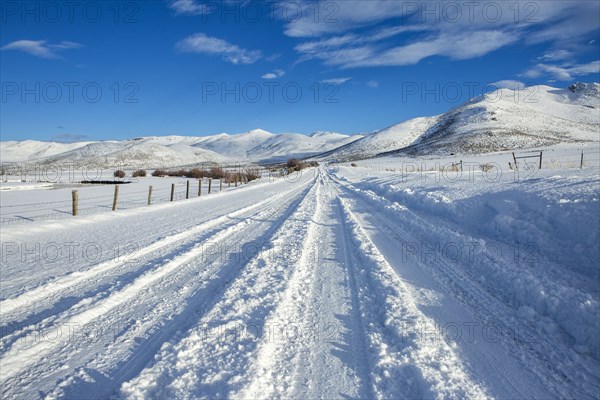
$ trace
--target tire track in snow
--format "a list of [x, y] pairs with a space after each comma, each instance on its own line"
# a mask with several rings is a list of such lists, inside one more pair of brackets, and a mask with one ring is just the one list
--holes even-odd
[[[251, 246], [249, 255], [243, 248], [234, 254], [229, 254], [223, 263], [222, 254], [202, 276], [183, 276], [171, 280], [182, 286], [170, 292], [171, 281], [165, 288], [164, 282], [154, 295], [161, 298], [159, 305], [136, 321], [137, 329], [143, 332], [150, 332], [152, 336], [146, 335], [135, 338], [140, 344], [130, 351], [123, 351], [130, 348], [126, 334], [108, 344], [105, 349], [84, 367], [78, 369], [77, 376], [70, 377], [51, 392], [51, 397], [59, 397], [76, 398], [84, 396], [92, 389], [96, 393], [105, 393], [106, 397], [114, 396], [119, 386], [124, 382], [135, 377], [148, 363], [164, 343], [170, 338], [179, 336], [197, 323], [199, 319], [219, 301], [227, 289], [243, 272], [254, 256], [252, 252], [267, 243], [283, 221], [297, 208], [308, 192], [303, 185], [300, 189], [293, 191], [293, 195], [277, 206], [275, 210], [265, 211], [266, 216], [258, 215], [253, 219], [260, 222], [259, 226], [249, 224], [244, 230], [233, 228], [235, 232], [225, 240], [260, 246]], [[86, 370], [92, 370], [113, 377], [107, 385], [98, 389], [98, 384], [89, 385], [85, 381], [90, 379]], [[123, 354], [126, 361], [116, 367], [113, 362], [114, 355]], [[147, 297], [138, 301], [142, 305], [147, 305], [148, 301]], [[259, 235], [257, 232], [261, 225], [264, 225]], [[199, 287], [194, 286], [196, 282], [202, 282]], [[168, 320], [164, 319], [163, 315], [168, 315]], [[178, 305], [174, 308], [171, 303]], [[193, 284], [181, 282], [195, 282]]]
[[283, 335], [279, 341], [262, 341], [257, 352], [256, 361], [248, 374], [252, 379], [236, 397], [247, 399], [264, 398], [335, 398], [339, 397], [358, 398], [371, 398], [369, 369], [365, 365], [366, 355], [362, 326], [356, 312], [356, 304], [351, 297], [351, 280], [348, 276], [346, 250], [336, 234], [339, 222], [335, 217], [333, 206], [335, 196], [326, 177], [320, 176], [321, 189], [318, 193], [318, 207], [310, 224], [300, 259], [279, 304], [270, 317], [268, 324], [296, 327], [293, 334]]
[[[452, 263], [444, 263], [433, 257], [424, 262], [419, 263], [420, 267], [433, 276], [438, 283], [461, 302], [467, 304], [480, 322], [480, 326], [493, 326], [498, 334], [497, 339], [506, 351], [512, 353], [515, 360], [522, 363], [522, 367], [536, 375], [543, 387], [547, 387], [549, 393], [560, 393], [562, 397], [594, 398], [594, 394], [581, 387], [575, 387], [573, 382], [586, 381], [596, 392], [600, 386], [599, 376], [593, 365], [577, 362], [578, 368], [569, 368], [576, 363], [572, 359], [575, 355], [572, 351], [564, 348], [535, 333], [535, 337], [530, 337], [531, 331], [516, 332], [514, 327], [516, 318], [515, 310], [495, 297]], [[385, 212], [392, 214], [392, 210], [397, 210], [390, 201], [376, 194], [356, 188], [351, 184], [334, 177], [337, 184], [350, 194], [352, 199], [360, 200], [370, 216], [377, 220], [377, 227], [400, 243], [412, 243], [420, 239], [435, 240], [429, 228], [433, 223], [403, 207], [401, 211], [410, 213], [410, 218], [405, 217], [402, 219], [408, 226], [399, 226], [398, 214], [394, 217], [382, 215], [382, 210], [374, 207], [372, 203], [383, 203]], [[449, 238], [457, 235], [454, 231], [448, 230], [442, 225], [436, 224], [434, 229], [443, 229]], [[500, 370], [497, 375], [503, 375]], [[515, 389], [515, 394], [520, 391]]]
[[293, 272], [293, 267], [302, 256], [302, 251], [309, 226], [308, 222], [316, 212], [318, 185], [314, 184], [309, 193], [292, 215], [279, 221], [276, 232], [271, 241], [272, 247], [260, 251], [247, 266], [244, 274], [231, 284], [207, 314], [203, 316], [197, 325], [186, 333], [178, 342], [165, 344], [157, 356], [155, 362], [134, 379], [122, 385], [121, 394], [127, 398], [225, 398], [240, 390], [250, 378], [246, 375], [255, 359], [256, 347], [260, 341], [275, 339], [270, 327], [265, 326], [269, 315], [279, 302]]
[[370, 362], [374, 395], [378, 398], [484, 398], [488, 396], [484, 388], [470, 377], [455, 350], [444, 341], [441, 334], [424, 337], [410, 333], [420, 331], [423, 327], [427, 327], [428, 332], [435, 332], [437, 328], [434, 322], [421, 313], [403, 282], [370, 239], [342, 197], [338, 197], [345, 240], [350, 253], [351, 262], [349, 266], [356, 286], [355, 295], [358, 299], [360, 313], [368, 342], [371, 358]]
[[192, 229], [162, 238], [142, 248], [130, 253], [103, 262], [85, 270], [75, 272], [32, 289], [16, 297], [0, 301], [0, 311], [1, 309], [0, 322], [4, 325], [11, 322], [18, 322], [18, 318], [22, 318], [33, 313], [40, 311], [40, 306], [45, 307], [51, 306], [63, 298], [75, 292], [82, 285], [90, 283], [98, 286], [98, 280], [103, 275], [114, 271], [117, 273], [108, 277], [113, 278], [125, 274], [121, 267], [127, 267], [134, 261], [146, 261], [143, 257], [177, 244], [190, 238], [197, 239], [198, 234], [225, 228], [231, 225], [226, 223], [238, 218], [245, 218], [252, 217], [252, 215], [244, 217], [244, 214], [257, 209], [260, 210], [274, 204], [282, 198], [292, 194], [298, 190], [296, 189], [290, 191], [262, 201], [228, 214], [203, 222]]
[[190, 229], [213, 217], [227, 214], [285, 191], [291, 184], [284, 179], [278, 178], [273, 181], [252, 183], [236, 190], [213, 194], [180, 202], [173, 202], [115, 212], [62, 220], [58, 222], [18, 226], [3, 227], [1, 240], [3, 245], [1, 263], [3, 283], [0, 299], [18, 296], [45, 283], [114, 258], [117, 254], [125, 254], [135, 248], [143, 247], [164, 236]]
[[[82, 310], [77, 309], [74, 313], [65, 312], [63, 316], [55, 321], [54, 325], [67, 326], [83, 326], [97, 320], [102, 320], [113, 311], [119, 315], [123, 312], [119, 307], [134, 304], [142, 305], [153, 295], [152, 286], [157, 284], [164, 278], [175, 275], [182, 276], [182, 266], [193, 272], [198, 257], [202, 255], [202, 242], [189, 250], [163, 265], [155, 271], [151, 271], [143, 275], [122, 290], [113, 294], [102, 300], [92, 307], [84, 300], [81, 305]], [[34, 337], [27, 337], [12, 345], [1, 359], [2, 367], [0, 377], [5, 388], [22, 388], [24, 382], [19, 382], [18, 376], [31, 376], [35, 366], [39, 366], [41, 370], [48, 368], [47, 362], [54, 358], [56, 363], [65, 364], [53, 351], [58, 351], [68, 358], [69, 354], [68, 350], [73, 348], [73, 342], [67, 338], [58, 341], [38, 340]], [[219, 244], [238, 232], [237, 228], [246, 226], [244, 232], [248, 231], [247, 235], [256, 235], [251, 225], [259, 223], [268, 224], [268, 216], [274, 212], [266, 207], [260, 216], [250, 220], [244, 220], [218, 233], [208, 240]], [[301, 200], [292, 201], [296, 197], [292, 195], [289, 199], [283, 199], [282, 205], [293, 202], [292, 211]], [[181, 290], [183, 297], [190, 294], [191, 289], [184, 286]], [[216, 281], [224, 284], [228, 283], [217, 276]], [[218, 271], [218, 265], [206, 276]], [[145, 291], [147, 298], [138, 296]], [[302, 192], [302, 187], [291, 192]], [[93, 353], [85, 356], [92, 359]]]

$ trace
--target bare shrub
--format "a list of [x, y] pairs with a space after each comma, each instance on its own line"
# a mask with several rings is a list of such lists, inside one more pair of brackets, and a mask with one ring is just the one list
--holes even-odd
[[183, 169], [179, 169], [181, 170], [171, 170], [167, 171], [167, 176], [172, 177], [184, 177], [186, 173], [187, 172]]
[[166, 170], [158, 169], [151, 173], [151, 175], [154, 177], [163, 177], [168, 175], [168, 172]]
[[191, 170], [187, 171], [184, 172], [184, 175], [189, 178], [201, 179], [202, 178], [208, 176], [208, 175], [205, 170], [204, 170], [197, 168], [192, 168]]
[[492, 170], [495, 167], [491, 164], [487, 163], [483, 164], [481, 164], [479, 165], [480, 169], [482, 172], [486, 173]]
[[140, 169], [141, 170], [134, 171], [132, 175], [132, 177], [146, 177], [147, 175], [147, 174], [146, 170]]
[[225, 177], [226, 173], [224, 169], [220, 167], [212, 167], [209, 173], [211, 178], [218, 179], [222, 179]]
[[225, 182], [229, 183], [240, 182], [242, 181], [241, 176], [242, 175], [238, 172], [227, 172], [225, 175]]
[[261, 176], [260, 170], [257, 168], [249, 168], [248, 170], [247, 168], [245, 175], [247, 183], [253, 180], [259, 179]]
[[301, 160], [296, 158], [293, 158], [288, 160], [286, 165], [287, 165], [288, 170], [291, 174], [291, 172], [299, 171], [305, 168], [306, 164]]
[[114, 177], [123, 179], [126, 175], [125, 171], [121, 170], [116, 170], [114, 173]]

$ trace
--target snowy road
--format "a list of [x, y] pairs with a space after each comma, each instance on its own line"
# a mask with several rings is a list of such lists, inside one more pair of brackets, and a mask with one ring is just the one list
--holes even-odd
[[[528, 309], [492, 282], [480, 278], [478, 271], [499, 270], [522, 274], [512, 257], [484, 257], [475, 249], [466, 262], [451, 251], [465, 244], [491, 242], [486, 234], [390, 199], [384, 192], [377, 193], [336, 172], [322, 168], [306, 171], [298, 180], [257, 183], [236, 191], [155, 207], [3, 229], [0, 286], [0, 383], [2, 398], [130, 398], [134, 399], [253, 398], [596, 398], [600, 389], [597, 348], [575, 352], [570, 327], [527, 318]], [[570, 279], [546, 281], [543, 290], [560, 290], [567, 300], [582, 295], [577, 274]], [[556, 274], [560, 265], [546, 258], [544, 272], [532, 272], [531, 282]], [[494, 248], [501, 255], [515, 253], [508, 242], [498, 242]], [[593, 316], [581, 319], [583, 328], [595, 329]], [[421, 243], [450, 250], [443, 257]], [[590, 290], [592, 309], [597, 305], [598, 293]]]

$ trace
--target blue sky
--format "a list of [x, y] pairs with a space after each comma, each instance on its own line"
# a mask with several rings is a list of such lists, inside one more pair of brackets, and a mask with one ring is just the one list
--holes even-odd
[[321, 129], [355, 134], [377, 130], [413, 117], [438, 114], [494, 87], [539, 84], [564, 87], [576, 81], [600, 81], [600, 1], [588, 1], [456, 2], [376, 0], [311, 1], [289, 0], [267, 2], [222, 0], [206, 1], [196, 0], [24, 2], [6, 0], [1, 3], [0, 68], [2, 84], [0, 126], [2, 140], [53, 140], [57, 141], [119, 139], [152, 135], [208, 135], [222, 132], [241, 133], [258, 127], [276, 133], [289, 132], [310, 133]]

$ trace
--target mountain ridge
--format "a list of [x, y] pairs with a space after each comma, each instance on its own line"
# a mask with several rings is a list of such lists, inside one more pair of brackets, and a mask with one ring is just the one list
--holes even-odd
[[262, 129], [255, 129], [239, 134], [220, 133], [212, 136], [147, 136], [124, 140], [90, 141], [73, 143], [43, 142], [30, 140], [0, 142], [0, 157], [3, 162], [23, 162], [54, 163], [58, 162], [81, 163], [86, 162], [108, 167], [118, 163], [164, 167], [205, 163], [250, 162], [270, 163], [281, 162], [291, 158], [300, 158], [335, 161], [346, 161], [375, 157], [380, 155], [411, 154], [485, 153], [506, 150], [532, 148], [564, 143], [600, 142], [600, 83], [576, 83], [564, 89], [543, 85], [514, 89], [503, 88], [471, 99], [437, 116], [413, 118], [365, 135], [349, 135], [328, 131], [316, 131], [308, 135], [293, 133], [275, 134]]

